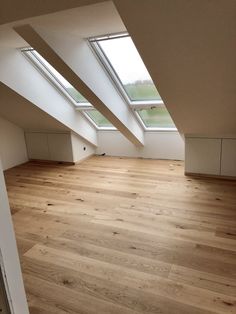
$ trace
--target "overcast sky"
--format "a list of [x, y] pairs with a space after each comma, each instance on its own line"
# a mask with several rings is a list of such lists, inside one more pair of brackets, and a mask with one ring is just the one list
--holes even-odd
[[132, 83], [138, 80], [151, 80], [150, 76], [136, 48], [131, 38], [129, 37], [122, 37], [108, 40], [100, 41], [101, 46], [121, 80], [123, 84]]

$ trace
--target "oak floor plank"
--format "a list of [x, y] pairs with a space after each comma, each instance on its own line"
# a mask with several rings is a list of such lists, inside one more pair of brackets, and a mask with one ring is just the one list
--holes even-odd
[[29, 305], [31, 314], [94, 314], [137, 314], [141, 313], [162, 314], [236, 314], [236, 181], [219, 180], [214, 178], [184, 177], [183, 162], [175, 161], [95, 156], [77, 165], [67, 165], [32, 162], [5, 171], [7, 188]]
[[210, 290], [221, 293], [221, 294], [230, 295], [236, 297], [236, 287], [234, 279], [228, 277], [218, 276], [210, 273], [202, 272], [192, 269], [175, 265], [173, 265], [169, 274], [169, 278], [175, 281], [183, 283]]
[[[27, 252], [24, 256], [36, 259], [38, 261], [50, 263], [77, 271], [77, 270], [85, 273], [92, 274], [97, 277], [118, 283], [122, 285], [127, 286], [132, 289], [139, 289], [154, 295], [170, 298], [174, 300], [191, 306], [200, 307], [202, 311], [207, 310], [211, 311], [212, 310], [218, 313], [233, 313], [236, 306], [236, 298], [219, 294], [214, 292], [205, 293], [205, 290], [187, 285], [176, 283], [171, 280], [155, 275], [129, 269], [106, 262], [80, 255], [79, 259], [77, 254], [65, 251], [63, 256], [61, 256], [61, 251], [59, 250], [40, 245], [36, 245]], [[199, 299], [204, 300], [204, 303], [199, 304]], [[227, 305], [231, 303], [231, 307]]]
[[[60, 310], [69, 310], [69, 313], [88, 314], [92, 313], [93, 314], [101, 313], [108, 314], [112, 313], [117, 314], [123, 313], [126, 314], [134, 314], [138, 312], [116, 304], [93, 297], [87, 294], [76, 291], [67, 287], [58, 285], [47, 280], [32, 276], [33, 275], [24, 274], [24, 281], [26, 286], [26, 290], [29, 290], [33, 295], [38, 296], [42, 299], [49, 303], [49, 305], [56, 304], [56, 307]], [[37, 285], [35, 284], [37, 281]]]
[[65, 286], [76, 291], [88, 294], [100, 299], [111, 302], [116, 303], [135, 310], [138, 313], [177, 313], [186, 314], [190, 313], [195, 314], [209, 314], [213, 312], [207, 311], [191, 306], [174, 301], [170, 302], [168, 298], [144, 292], [143, 290], [137, 288], [133, 289], [119, 283], [94, 276], [93, 274], [72, 270], [71, 269], [41, 261], [39, 262], [35, 259], [26, 258], [23, 267], [24, 272], [32, 274], [36, 277], [55, 283], [60, 286]]

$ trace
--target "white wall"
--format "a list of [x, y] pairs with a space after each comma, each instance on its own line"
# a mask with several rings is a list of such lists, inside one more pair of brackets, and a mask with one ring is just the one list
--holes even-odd
[[90, 145], [90, 144], [85, 142], [82, 138], [73, 133], [72, 133], [71, 137], [73, 153], [73, 161], [75, 162], [79, 162], [94, 154], [95, 154], [95, 146]]
[[21, 272], [18, 254], [15, 239], [14, 231], [12, 223], [5, 184], [3, 174], [2, 167], [0, 161], [0, 245], [1, 253], [7, 281], [7, 285], [9, 290], [10, 297], [12, 301], [12, 305], [14, 310], [14, 314], [29, 314], [28, 310], [24, 288]]
[[120, 132], [116, 131], [98, 131], [98, 147], [95, 154], [104, 154], [111, 156], [138, 157], [157, 159], [169, 159], [184, 160], [184, 141], [178, 132], [145, 132], [145, 146], [140, 148], [137, 147], [130, 143]]
[[0, 117], [0, 157], [2, 161], [2, 165], [4, 170], [25, 162], [28, 161], [27, 153], [24, 135], [24, 131], [22, 129], [8, 121]]
[[70, 129], [36, 106], [34, 105], [25, 98], [21, 96], [0, 81], [0, 116], [25, 130], [37, 131], [41, 130], [50, 131], [69, 132]]

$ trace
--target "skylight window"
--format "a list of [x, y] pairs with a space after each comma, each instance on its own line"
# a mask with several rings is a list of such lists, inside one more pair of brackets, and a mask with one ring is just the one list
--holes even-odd
[[36, 65], [38, 69], [46, 75], [52, 83], [70, 99], [76, 107], [77, 109], [81, 110], [90, 121], [99, 129], [115, 129], [113, 125], [98, 111], [94, 109], [92, 105], [88, 102], [86, 98], [83, 97], [79, 91], [72, 86], [62, 75], [35, 50], [32, 48], [26, 48], [21, 51]]
[[143, 127], [147, 130], [152, 129], [176, 129], [174, 124], [145, 66], [130, 36], [126, 33], [124, 34], [119, 34], [103, 36], [89, 39], [90, 44], [101, 61], [104, 67], [125, 100], [136, 113], [139, 120], [141, 119]]
[[35, 61], [37, 66], [38, 64], [44, 72], [48, 75], [52, 76], [53, 79], [62, 87], [64, 91], [68, 93], [69, 95], [75, 102], [76, 103], [80, 104], [81, 103], [88, 103], [88, 101], [70, 84], [60, 73], [43, 58], [38, 52], [31, 48], [27, 49], [22, 50], [24, 54], [28, 56], [34, 63]]
[[145, 101], [160, 101], [161, 98], [140, 56], [130, 36], [128, 35], [117, 36], [103, 37], [91, 40], [92, 45], [96, 50], [99, 53], [100, 57], [104, 57], [111, 69], [116, 80], [117, 79], [127, 96], [130, 102]]

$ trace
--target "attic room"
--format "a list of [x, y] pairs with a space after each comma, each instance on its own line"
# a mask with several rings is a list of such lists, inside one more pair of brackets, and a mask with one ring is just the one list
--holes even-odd
[[167, 314], [236, 314], [236, 57], [236, 0], [210, 0], [51, 0], [46, 2], [25, 0], [8, 0], [0, 3], [0, 312], [4, 314], [116, 314], [162, 313]]

